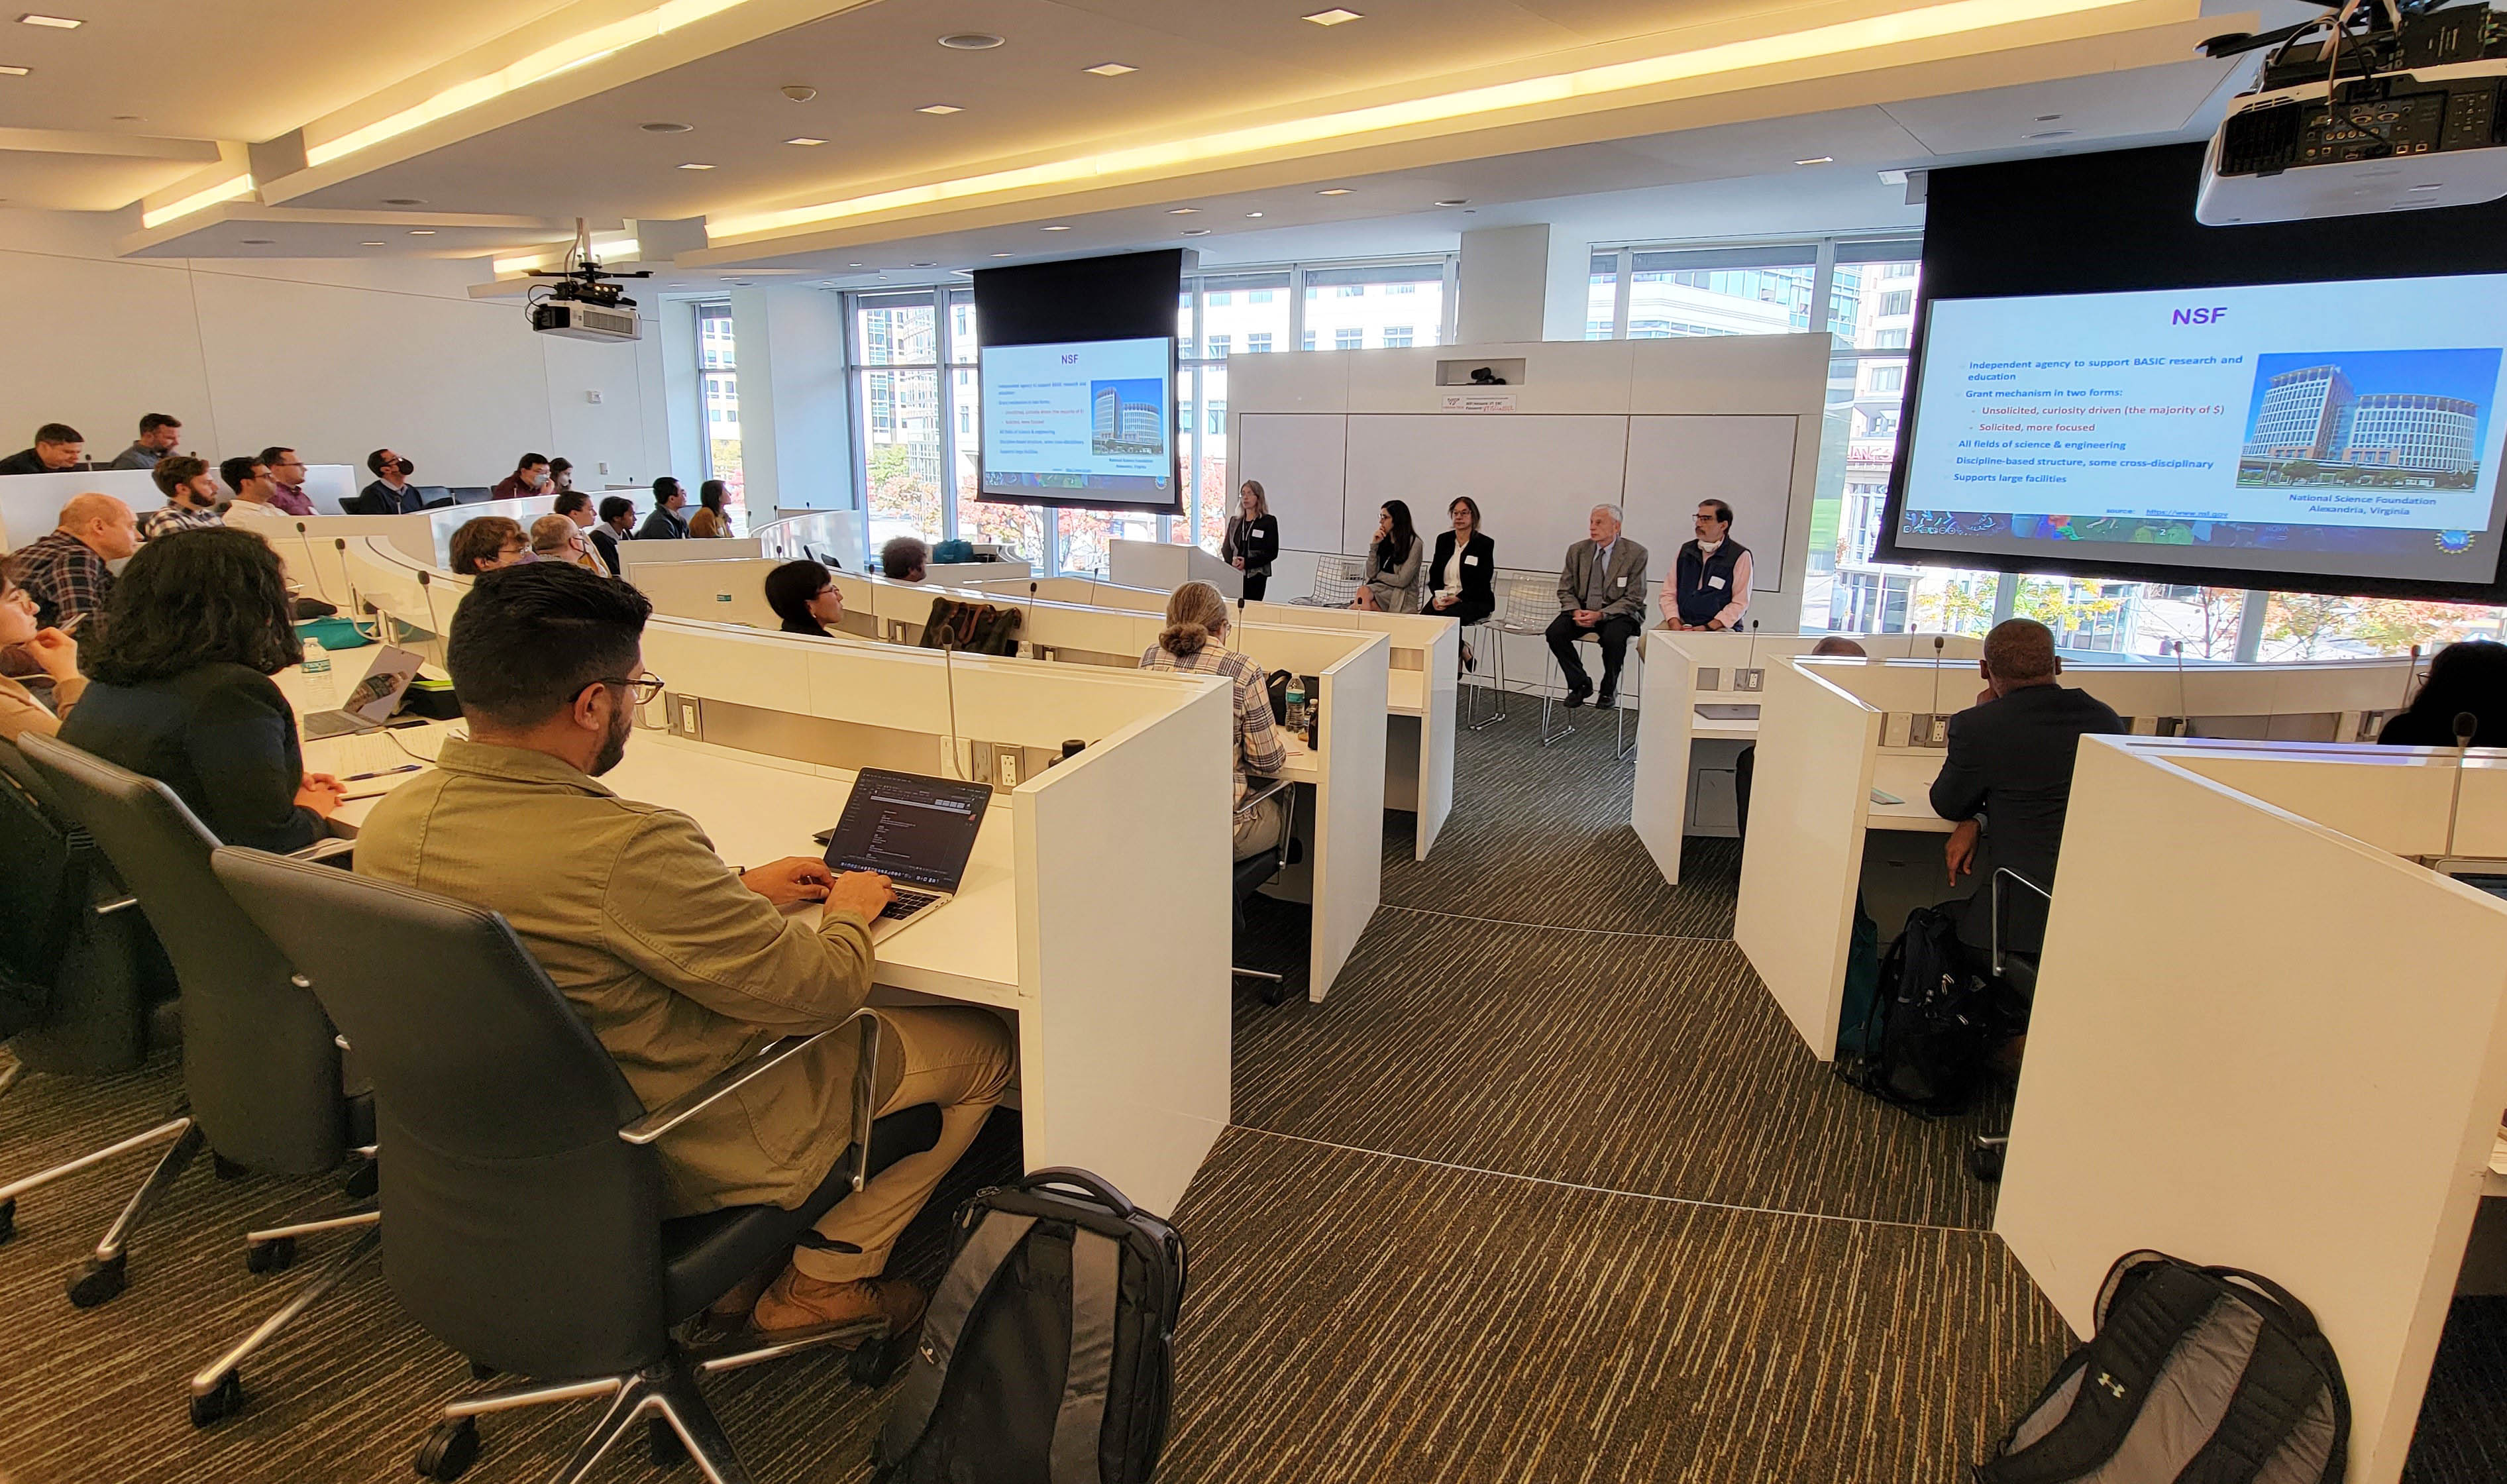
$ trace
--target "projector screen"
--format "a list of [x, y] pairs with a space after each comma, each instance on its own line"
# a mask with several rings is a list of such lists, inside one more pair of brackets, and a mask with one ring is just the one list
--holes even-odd
[[1172, 508], [1176, 501], [1172, 416], [1175, 342], [1165, 338], [981, 346], [979, 353], [983, 445], [980, 494], [1053, 499], [1087, 505]]
[[2502, 347], [2507, 347], [2507, 275], [2472, 275], [1996, 299], [1935, 300], [1930, 304], [1917, 418], [1908, 444], [1899, 542], [1995, 559], [2100, 559], [2182, 567], [2267, 566], [2294, 573], [2446, 583], [2488, 583], [2497, 567], [2501, 530]]
[[2507, 203], [2216, 228], [2196, 221], [2202, 145], [2081, 154], [1938, 170], [1928, 177], [1924, 246], [1904, 409], [1875, 554], [1877, 561], [2186, 584], [2501, 602], [2507, 398]]

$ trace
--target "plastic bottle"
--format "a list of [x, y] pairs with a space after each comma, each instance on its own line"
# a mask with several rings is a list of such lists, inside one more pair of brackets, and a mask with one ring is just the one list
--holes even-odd
[[338, 706], [337, 685], [329, 653], [318, 639], [309, 634], [304, 640], [302, 665], [307, 700], [305, 710], [333, 709]]
[[1306, 727], [1306, 699], [1301, 677], [1291, 676], [1288, 683], [1286, 694], [1286, 725], [1291, 733], [1302, 734]]

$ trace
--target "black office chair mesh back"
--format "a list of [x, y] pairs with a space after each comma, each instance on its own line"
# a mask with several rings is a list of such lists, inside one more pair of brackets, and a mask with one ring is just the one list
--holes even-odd
[[447, 898], [261, 851], [221, 848], [213, 867], [245, 911], [289, 955], [349, 1040], [375, 1088], [386, 1277], [401, 1304], [435, 1335], [477, 1362], [538, 1378], [617, 1373], [656, 1362], [666, 1354], [665, 1298], [659, 1283], [660, 1172], [653, 1149], [624, 1143], [618, 1131], [645, 1110], [611, 1058], [497, 914]]
[[[50, 793], [10, 742], [0, 741], [0, 922], [9, 925], [0, 935], [0, 971], [26, 985], [49, 987], [57, 975], [77, 913], [87, 906], [88, 854], [51, 807]], [[0, 1018], [0, 1039], [18, 1030]]]
[[135, 896], [180, 978], [186, 1097], [213, 1150], [225, 1158], [267, 1174], [310, 1175], [333, 1169], [346, 1152], [345, 1113], [334, 1032], [313, 996], [293, 983], [290, 963], [238, 908], [208, 867], [216, 839], [163, 782], [127, 771], [51, 737], [22, 736], [19, 748], [112, 862], [124, 886]]
[[125, 895], [100, 850], [71, 819], [47, 781], [11, 742], [0, 742], [0, 970], [41, 993], [44, 1002], [31, 1023], [15, 1026], [0, 1006], [0, 1034], [28, 1068], [51, 1072], [102, 1073], [133, 1069], [152, 1045], [179, 1042], [172, 971], [139, 913], [95, 914], [94, 909]]

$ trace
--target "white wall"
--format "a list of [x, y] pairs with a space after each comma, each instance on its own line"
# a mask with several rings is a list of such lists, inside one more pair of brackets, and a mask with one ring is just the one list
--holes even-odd
[[40, 421], [68, 421], [87, 436], [91, 456], [108, 459], [128, 444], [144, 412], [167, 412], [184, 422], [183, 449], [212, 459], [287, 443], [312, 463], [361, 464], [371, 449], [388, 444], [414, 459], [420, 484], [486, 485], [503, 477], [525, 450], [574, 459], [582, 487], [643, 481], [663, 454], [663, 410], [647, 406], [659, 351], [651, 327], [638, 344], [615, 346], [530, 334], [516, 300], [472, 301], [466, 286], [488, 276], [485, 261], [257, 262], [114, 259], [101, 220], [64, 213], [0, 212], [0, 320], [19, 328], [20, 352], [0, 362], [0, 403], [19, 425], [0, 426], [0, 446], [21, 448]]
[[733, 290], [730, 299], [735, 324], [745, 497], [752, 514], [766, 510], [847, 509], [855, 507], [844, 362], [847, 326], [841, 295], [813, 288], [781, 284]]

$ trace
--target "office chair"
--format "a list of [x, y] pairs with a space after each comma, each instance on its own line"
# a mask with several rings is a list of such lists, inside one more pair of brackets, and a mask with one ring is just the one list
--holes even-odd
[[[1551, 693], [1554, 686], [1563, 684], [1563, 674], [1545, 641], [1547, 623], [1539, 632], [1544, 638], [1543, 647], [1544, 656], [1542, 691], [1541, 745], [1545, 748], [1575, 733], [1577, 727], [1572, 723], [1553, 729], [1550, 718], [1554, 701]], [[1611, 709], [1615, 712], [1615, 761], [1626, 761], [1633, 752], [1624, 730], [1629, 709], [1627, 693], [1616, 694]], [[1629, 675], [1626, 667], [1639, 666], [1646, 631], [1642, 628], [1629, 639], [1629, 649], [1621, 674], [1623, 686]], [[1573, 641], [1580, 644], [1590, 642], [1599, 650], [1598, 630], [1584, 630]]]
[[[1276, 846], [1234, 863], [1231, 892], [1233, 934], [1242, 935], [1247, 929], [1246, 904], [1260, 888], [1287, 867], [1302, 858], [1302, 851], [1295, 839], [1295, 785], [1291, 779], [1274, 778], [1253, 792], [1233, 812], [1238, 816], [1258, 808], [1272, 797], [1285, 795], [1286, 805], [1280, 837]], [[1231, 965], [1232, 974], [1264, 982], [1260, 994], [1265, 1004], [1277, 1006], [1287, 998], [1287, 979], [1282, 974]]]
[[1347, 608], [1354, 602], [1364, 576], [1364, 558], [1326, 555], [1319, 557], [1312, 588], [1308, 597], [1290, 600], [1297, 605]]
[[[577, 1484], [629, 1430], [643, 1420], [658, 1462], [683, 1446], [715, 1484], [747, 1479], [695, 1379], [816, 1346], [853, 1341], [855, 1379], [882, 1382], [909, 1352], [878, 1320], [711, 1347], [684, 1343], [672, 1333], [797, 1241], [813, 1241], [816, 1220], [882, 1168], [937, 1143], [939, 1109], [926, 1104], [871, 1122], [880, 1036], [876, 1016], [861, 1011], [843, 1027], [775, 1041], [748, 1061], [647, 1113], [611, 1058], [497, 914], [439, 896], [232, 846], [215, 851], [214, 870], [260, 930], [283, 947], [353, 1043], [376, 1087], [386, 1280], [405, 1311], [476, 1366], [534, 1378], [536, 1385], [450, 1402], [415, 1464], [427, 1479], [456, 1479], [477, 1456], [481, 1415], [549, 1402], [606, 1397], [605, 1414], [555, 1479]], [[854, 1088], [854, 1127], [868, 1130], [799, 1207], [745, 1206], [665, 1221], [656, 1140], [692, 1116], [856, 1021], [863, 1044]]]
[[[89, 1308], [115, 1298], [127, 1285], [128, 1240], [146, 1214], [203, 1146], [212, 1150], [221, 1174], [318, 1175], [338, 1167], [352, 1146], [352, 1108], [343, 1087], [340, 1045], [318, 1003], [294, 980], [290, 964], [236, 905], [209, 869], [216, 839], [162, 782], [130, 773], [50, 737], [21, 737], [20, 751], [65, 808], [95, 841], [140, 906], [173, 966], [180, 988], [186, 1110], [182, 1115], [116, 1149], [164, 1136], [174, 1141], [68, 1286], [72, 1303]], [[351, 1249], [236, 1348], [192, 1395], [192, 1418], [200, 1427], [230, 1415], [243, 1404], [239, 1363], [340, 1281], [373, 1248], [370, 1240]], [[282, 1266], [293, 1249], [247, 1245], [247, 1266], [257, 1273]]]
[[[2051, 891], [2014, 869], [1997, 867], [1991, 881], [1990, 943], [1992, 975], [2023, 1002], [2033, 1002], [2039, 957], [2006, 947], [2006, 901], [2016, 897], [2006, 897], [2004, 880], [2034, 894], [2051, 906]], [[1968, 1152], [1970, 1173], [1980, 1181], [1997, 1182], [2001, 1177], [2009, 1138], [2008, 1129], [2000, 1134], [1979, 1135]]]

